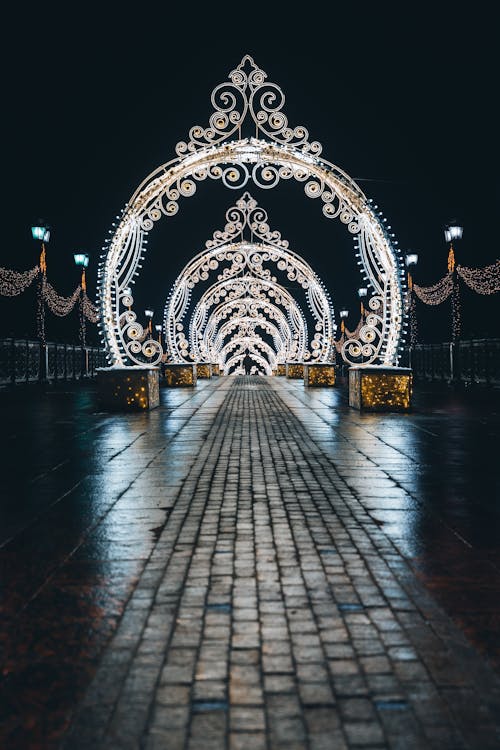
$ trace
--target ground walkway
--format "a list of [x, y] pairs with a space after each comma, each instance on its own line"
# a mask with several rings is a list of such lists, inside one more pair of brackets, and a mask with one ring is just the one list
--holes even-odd
[[500, 524], [498, 450], [500, 394], [490, 390], [464, 393], [419, 389], [413, 414], [363, 415], [348, 407], [343, 388], [307, 390], [300, 381], [244, 376], [200, 381], [196, 389], [162, 389], [162, 407], [148, 413], [116, 415], [97, 412], [92, 383], [2, 390], [2, 497], [0, 520], [2, 694], [0, 700], [0, 747], [10, 750], [175, 750], [307, 750], [378, 749], [496, 750], [500, 747]]

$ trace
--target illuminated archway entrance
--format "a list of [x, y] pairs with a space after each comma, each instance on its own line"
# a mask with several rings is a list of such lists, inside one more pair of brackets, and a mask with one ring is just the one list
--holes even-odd
[[[333, 308], [327, 290], [317, 275], [304, 259], [289, 249], [289, 244], [278, 231], [270, 229], [267, 213], [247, 191], [226, 213], [225, 229], [215, 231], [212, 238], [205, 243], [205, 250], [197, 254], [180, 273], [171, 291], [165, 308], [164, 325], [169, 361], [179, 363], [192, 361], [217, 363], [225, 370], [224, 352], [229, 338], [256, 335], [257, 330], [263, 330], [269, 337], [278, 362], [306, 361], [329, 362], [334, 356], [333, 336], [335, 329]], [[193, 296], [199, 285], [210, 283], [215, 276], [217, 280], [202, 293], [192, 312]], [[272, 332], [264, 325], [267, 319], [278, 322]], [[305, 311], [309, 313], [312, 335], [309, 341]], [[239, 323], [231, 325], [234, 315]], [[188, 331], [184, 323], [189, 320]]]
[[[341, 169], [320, 157], [322, 146], [317, 142], [310, 142], [307, 130], [303, 126], [290, 127], [282, 109], [285, 98], [279, 86], [266, 80], [268, 76], [246, 55], [238, 67], [230, 73], [229, 80], [215, 88], [211, 98], [214, 109], [207, 127], [196, 126], [191, 129], [189, 141], [177, 144], [177, 157], [156, 170], [141, 184], [125, 207], [109, 241], [100, 270], [99, 303], [104, 343], [110, 364], [120, 366], [159, 362], [163, 354], [160, 343], [151, 338], [146, 338], [133, 310], [133, 299], [130, 288], [135, 279], [145, 248], [146, 236], [160, 218], [177, 213], [180, 199], [195, 194], [197, 182], [208, 179], [221, 180], [228, 188], [241, 189], [250, 181], [263, 188], [274, 188], [282, 180], [293, 179], [304, 184], [305, 196], [318, 199], [326, 218], [339, 218], [353, 236], [364, 279], [370, 286], [369, 313], [357, 339], [347, 341], [342, 354], [346, 362], [356, 362], [361, 354], [365, 365], [380, 364], [389, 366], [397, 364], [403, 329], [405, 276], [402, 258], [381, 219], [357, 184]], [[248, 117], [255, 123], [255, 137], [241, 138], [241, 126]]]

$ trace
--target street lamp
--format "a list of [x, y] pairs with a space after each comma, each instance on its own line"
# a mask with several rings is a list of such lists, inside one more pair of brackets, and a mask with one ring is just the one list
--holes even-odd
[[152, 320], [154, 313], [154, 311], [150, 309], [146, 309], [144, 312], [146, 318], [149, 318], [149, 322], [147, 328], [147, 329], [151, 334], [152, 332]]
[[44, 302], [46, 274], [47, 268], [45, 243], [48, 243], [50, 239], [50, 227], [45, 221], [40, 219], [31, 226], [31, 230], [32, 238], [41, 243], [41, 248], [39, 262], [39, 269], [37, 291], [37, 333], [40, 345], [40, 363], [39, 376], [41, 381], [47, 380], [48, 360], [48, 354], [46, 346], [45, 325], [45, 300]]
[[77, 267], [81, 267], [84, 269], [88, 267], [89, 261], [89, 255], [84, 253], [74, 253], [74, 260], [75, 264]]
[[463, 231], [463, 227], [458, 223], [456, 219], [453, 219], [446, 225], [444, 230], [446, 242], [452, 243], [454, 240], [458, 240], [462, 239]]
[[344, 308], [339, 311], [339, 313], [341, 320], [341, 335], [343, 336], [345, 332], [345, 320], [348, 316], [350, 312], [346, 309]]
[[155, 324], [155, 330], [157, 331], [158, 335], [158, 341], [160, 344], [161, 346], [161, 336], [162, 326], [161, 324], [157, 324], [156, 326]]
[[445, 227], [444, 232], [445, 240], [449, 243], [448, 262], [447, 260], [448, 273], [452, 273], [452, 342], [454, 342], [460, 337], [461, 327], [460, 304], [460, 293], [457, 273], [456, 272], [456, 262], [453, 244], [454, 241], [461, 240], [463, 235], [463, 227], [458, 223], [456, 219], [452, 219]]
[[41, 241], [43, 243], [48, 243], [50, 239], [50, 228], [48, 224], [43, 220], [39, 220], [31, 226], [32, 238], [35, 240]]
[[81, 278], [81, 288], [82, 292], [86, 292], [86, 282], [85, 271], [88, 266], [89, 262], [89, 255], [84, 253], [73, 253], [74, 261], [76, 266], [82, 269]]
[[77, 268], [81, 268], [81, 278], [79, 300], [79, 333], [81, 352], [81, 376], [83, 377], [88, 371], [88, 354], [86, 350], [86, 323], [83, 305], [84, 296], [86, 293], [86, 269], [89, 263], [89, 255], [85, 253], [74, 253], [73, 255], [75, 264]]
[[418, 262], [418, 257], [419, 257], [417, 253], [407, 253], [405, 256], [405, 262], [407, 267], [410, 268], [416, 266]]
[[408, 308], [410, 327], [409, 354], [409, 365], [411, 368], [412, 348], [417, 342], [417, 329], [416, 306], [416, 301], [413, 289], [413, 281], [412, 272], [418, 262], [418, 253], [407, 253], [405, 256], [405, 263], [408, 270]]
[[363, 303], [363, 299], [367, 296], [367, 292], [368, 294], [367, 288], [362, 287], [358, 289], [358, 295], [360, 299], [361, 311], [361, 316], [364, 317], [364, 312], [365, 312]]

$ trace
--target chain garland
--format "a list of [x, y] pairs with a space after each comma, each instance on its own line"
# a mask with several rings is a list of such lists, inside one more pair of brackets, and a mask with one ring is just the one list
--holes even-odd
[[92, 323], [97, 323], [99, 319], [99, 313], [98, 309], [92, 302], [85, 292], [84, 292], [81, 299], [81, 307], [84, 317]]
[[79, 298], [81, 289], [79, 284], [69, 297], [60, 296], [44, 276], [42, 282], [42, 295], [43, 299], [53, 314], [61, 317], [65, 316], [71, 312]]
[[23, 272], [19, 272], [6, 268], [0, 267], [0, 295], [13, 297], [18, 295], [28, 288], [36, 278], [40, 270], [40, 266], [36, 266], [33, 268]]
[[477, 293], [485, 295], [489, 295], [500, 291], [500, 259], [494, 263], [481, 269], [475, 269], [460, 265], [457, 265], [457, 273], [471, 289]]
[[453, 286], [453, 273], [449, 272], [433, 286], [423, 287], [413, 283], [413, 290], [419, 299], [426, 304], [431, 305], [438, 305], [445, 301], [449, 297], [452, 292]]

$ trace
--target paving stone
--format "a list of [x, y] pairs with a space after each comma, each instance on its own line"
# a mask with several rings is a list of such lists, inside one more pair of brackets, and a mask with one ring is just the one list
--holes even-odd
[[[470, 533], [457, 512], [454, 517], [443, 505], [440, 478], [428, 468], [441, 455], [431, 434], [450, 418], [428, 412], [415, 415], [362, 415], [346, 407], [339, 391], [306, 393], [300, 384], [265, 378], [220, 378], [184, 393], [165, 392], [163, 405], [145, 420], [115, 415], [84, 415], [84, 420], [96, 429], [86, 447], [91, 475], [84, 475], [66, 440], [59, 443], [57, 460], [70, 462], [65, 478], [55, 470], [51, 481], [60, 484], [56, 499], [44, 474], [32, 485], [48, 505], [28, 518], [0, 551], [7, 573], [6, 612], [15, 614], [6, 660], [8, 721], [0, 731], [0, 740], [22, 731], [26, 747], [42, 746], [40, 725], [67, 750], [147, 748], [306, 750], [354, 748], [485, 750], [498, 747], [500, 684], [496, 674], [444, 611], [441, 579], [450, 565], [467, 589], [465, 573], [482, 564], [478, 550], [459, 541]], [[33, 685], [39, 700], [28, 728], [21, 684]], [[491, 581], [493, 599], [500, 590], [491, 561], [474, 580]], [[475, 620], [468, 592], [467, 632]], [[418, 428], [420, 423], [433, 425], [430, 434]]]

